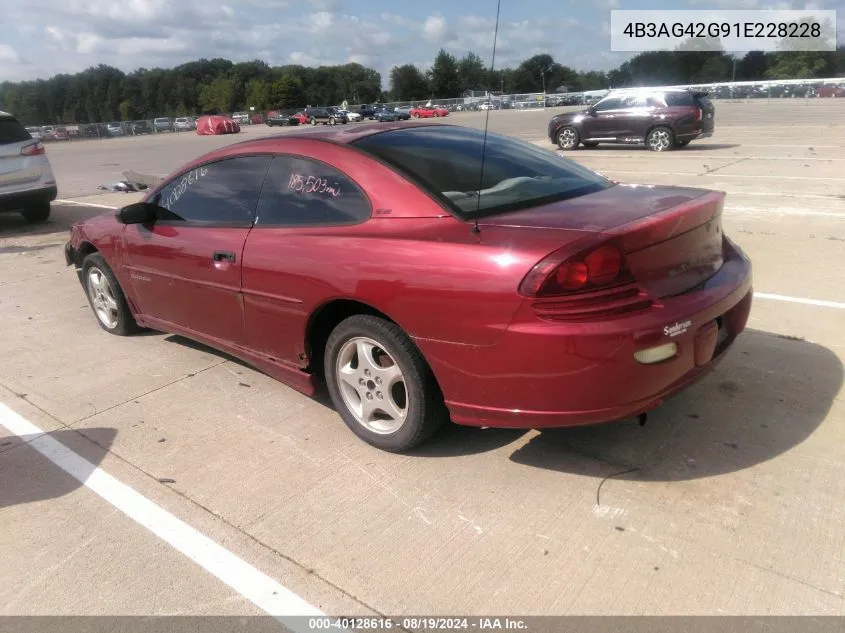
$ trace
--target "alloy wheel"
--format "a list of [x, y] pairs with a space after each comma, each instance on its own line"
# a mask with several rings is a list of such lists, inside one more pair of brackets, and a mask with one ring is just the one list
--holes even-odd
[[559, 133], [558, 140], [559, 146], [564, 149], [570, 149], [574, 148], [577, 143], [577, 134], [572, 128], [566, 128]]
[[335, 367], [337, 383], [344, 404], [357, 422], [370, 431], [382, 435], [395, 433], [405, 422], [408, 412], [408, 399], [404, 376], [398, 364], [379, 342], [369, 337], [354, 337], [346, 341], [338, 352]]
[[91, 267], [88, 272], [87, 279], [87, 288], [89, 297], [96, 315], [105, 328], [111, 330], [117, 327], [119, 320], [119, 307], [112, 288], [106, 275], [97, 267]]
[[669, 131], [661, 128], [651, 132], [648, 139], [649, 148], [653, 151], [665, 151], [671, 147], [672, 141]]

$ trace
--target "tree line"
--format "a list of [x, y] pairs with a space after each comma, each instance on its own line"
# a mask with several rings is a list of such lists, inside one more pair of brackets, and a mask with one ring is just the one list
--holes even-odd
[[309, 105], [361, 104], [382, 101], [412, 101], [434, 98], [457, 98], [469, 90], [501, 92], [507, 94], [552, 92], [564, 85], [570, 92], [634, 86], [776, 79], [804, 79], [845, 76], [845, 45], [832, 52], [749, 52], [739, 59], [722, 52], [694, 51], [647, 52], [639, 54], [610, 72], [575, 71], [546, 54], [536, 55], [511, 68], [489, 69], [477, 54], [470, 52], [460, 58], [441, 49], [427, 71], [410, 64], [395, 66], [389, 72], [389, 91], [383, 91], [381, 73], [356, 63], [315, 68], [296, 65], [273, 67], [260, 60], [237, 63], [222, 58], [197, 60], [169, 69], [140, 69], [127, 74], [114, 67], [100, 65], [76, 74], [61, 74], [45, 80], [0, 83], [0, 110], [10, 111], [27, 124], [92, 123], [208, 113], [229, 113], [254, 107], [256, 111], [299, 108]]

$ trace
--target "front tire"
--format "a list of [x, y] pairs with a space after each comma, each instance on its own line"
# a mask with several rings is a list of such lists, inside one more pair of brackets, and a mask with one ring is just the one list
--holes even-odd
[[674, 146], [674, 135], [671, 129], [665, 126], [659, 126], [650, 130], [646, 138], [646, 145], [650, 151], [663, 152], [671, 150]]
[[316, 126], [317, 123], [316, 118], [312, 117], [311, 117], [309, 121], [311, 126]]
[[568, 151], [574, 150], [579, 146], [580, 138], [578, 131], [574, 127], [566, 126], [559, 130], [556, 138], [557, 144], [561, 150]]
[[22, 215], [27, 222], [34, 223], [44, 222], [49, 218], [51, 211], [50, 201], [41, 201], [43, 202], [34, 203], [28, 206], [21, 211]]
[[325, 347], [324, 362], [326, 383], [334, 406], [346, 424], [359, 438], [380, 449], [393, 452], [405, 452], [417, 446], [432, 436], [448, 417], [439, 388], [429, 368], [409, 337], [395, 323], [370, 315], [356, 315], [343, 320], [332, 332]]
[[124, 294], [115, 275], [102, 256], [98, 253], [92, 253], [85, 257], [82, 266], [82, 282], [90, 305], [101, 328], [110, 333], [121, 336], [126, 336], [137, 333], [140, 329], [131, 312]]

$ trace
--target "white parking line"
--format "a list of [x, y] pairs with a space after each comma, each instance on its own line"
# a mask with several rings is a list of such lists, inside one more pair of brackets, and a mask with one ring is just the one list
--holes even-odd
[[19, 437], [33, 436], [28, 445], [133, 520], [186, 556], [258, 607], [283, 621], [286, 626], [298, 631], [310, 631], [307, 620], [288, 621], [284, 618], [296, 616], [320, 616], [323, 612], [274, 580], [131, 488], [69, 449], [9, 407], [0, 402], [0, 425]]
[[830, 218], [832, 219], [845, 218], [845, 212], [833, 212], [817, 211], [802, 209], [791, 207], [779, 207], [775, 206], [768, 208], [751, 207], [727, 205], [724, 211], [731, 212], [762, 216], [786, 215]]
[[70, 205], [80, 206], [84, 206], [96, 208], [109, 209], [116, 209], [120, 207], [112, 206], [86, 202], [82, 202], [69, 199], [57, 199], [53, 201], [56, 203]]
[[787, 302], [824, 307], [840, 309], [845, 309], [845, 303], [832, 301], [811, 299], [787, 296], [777, 294], [761, 293], [755, 291], [753, 297], [756, 298], [773, 300]]

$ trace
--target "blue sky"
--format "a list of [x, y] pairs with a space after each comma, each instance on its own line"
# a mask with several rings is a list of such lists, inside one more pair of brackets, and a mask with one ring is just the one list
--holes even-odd
[[[129, 72], [139, 67], [168, 67], [201, 57], [223, 56], [238, 62], [258, 58], [273, 64], [298, 63], [309, 65], [358, 62], [380, 70], [386, 87], [390, 67], [409, 62], [426, 69], [441, 46], [459, 56], [473, 49], [489, 64], [492, 47], [496, 0], [215, 0], [80, 0], [11, 0], [0, 15], [0, 81], [45, 78], [61, 72], [76, 72], [103, 62]], [[844, 32], [845, 0], [591, 0], [502, 0], [497, 67], [514, 64], [536, 53], [549, 52], [559, 62], [579, 70], [609, 70], [632, 55], [611, 52], [608, 32], [611, 8], [638, 9], [697, 8], [701, 9], [808, 8], [838, 9], [840, 36]]]

